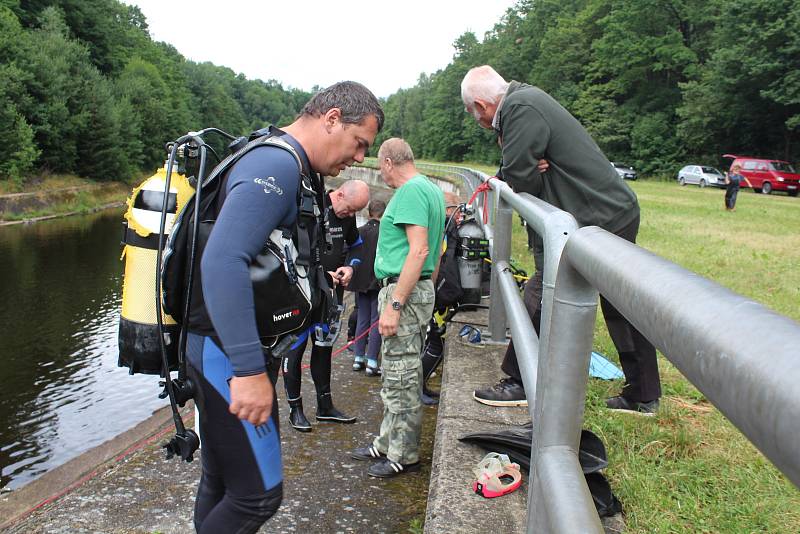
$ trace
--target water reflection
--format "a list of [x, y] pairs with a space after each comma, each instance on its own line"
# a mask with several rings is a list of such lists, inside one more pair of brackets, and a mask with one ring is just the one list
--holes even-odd
[[166, 402], [157, 398], [157, 377], [128, 375], [126, 369], [117, 367], [117, 326], [121, 294], [120, 230], [121, 212], [115, 211], [75, 217], [29, 225], [0, 228], [0, 414], [0, 487], [16, 488], [69, 459], [133, 426]]

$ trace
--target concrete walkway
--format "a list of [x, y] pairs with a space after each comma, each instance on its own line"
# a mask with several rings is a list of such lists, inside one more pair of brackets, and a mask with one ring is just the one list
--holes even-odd
[[[288, 410], [282, 385], [279, 380], [284, 468], [284, 501], [279, 511], [261, 531], [268, 532], [406, 532], [412, 526], [421, 527], [425, 512], [434, 432], [436, 423], [436, 407], [425, 407], [421, 462], [425, 465], [422, 471], [387, 481], [367, 477], [368, 463], [350, 459], [347, 452], [357, 446], [368, 444], [379, 427], [383, 406], [379, 397], [380, 381], [352, 371], [352, 353], [344, 351], [333, 359], [334, 401], [339, 408], [360, 418], [354, 426], [314, 422], [315, 394], [308, 369], [304, 370], [303, 385], [306, 413], [314, 426], [313, 433], [301, 434], [288, 427]], [[193, 533], [192, 508], [200, 469], [199, 458], [189, 464], [165, 459], [159, 445], [172, 436], [170, 413], [162, 410], [140, 426], [89, 452], [16, 491], [0, 497], [0, 530], [13, 534], [45, 533]], [[192, 410], [188, 410], [187, 420], [193, 420]], [[32, 508], [51, 500], [31, 513]], [[345, 345], [341, 338], [336, 348]]]
[[488, 338], [485, 326], [488, 320], [488, 312], [458, 313], [448, 328], [446, 363], [442, 380], [443, 388], [438, 418], [429, 497], [424, 532], [432, 534], [444, 532], [473, 533], [478, 534], [524, 532], [526, 523], [527, 475], [523, 473], [523, 483], [517, 491], [501, 498], [485, 499], [472, 491], [473, 474], [472, 469], [485, 455], [486, 451], [474, 445], [461, 443], [458, 438], [468, 433], [519, 426], [531, 421], [526, 407], [501, 408], [486, 406], [472, 399], [473, 390], [495, 384], [503, 375], [500, 368], [506, 345], [475, 346], [462, 343], [457, 336], [463, 322], [480, 327]]
[[[360, 418], [356, 425], [316, 424], [311, 434], [297, 433], [287, 426], [288, 412], [285, 400], [281, 401], [282, 439], [285, 478], [283, 504], [278, 512], [261, 532], [342, 533], [346, 532], [381, 533], [420, 532], [433, 533], [525, 533], [528, 478], [525, 473], [520, 490], [498, 499], [485, 499], [472, 492], [472, 468], [485, 454], [485, 450], [457, 441], [465, 433], [521, 425], [529, 421], [527, 408], [493, 408], [473, 401], [472, 390], [495, 383], [502, 375], [500, 368], [505, 345], [471, 346], [458, 341], [457, 334], [464, 322], [486, 329], [487, 311], [458, 314], [448, 330], [440, 407], [425, 407], [422, 455], [423, 470], [387, 481], [366, 476], [367, 464], [349, 459], [348, 450], [370, 442], [378, 428], [382, 414], [379, 379], [351, 371], [351, 352], [345, 351], [333, 359], [334, 399], [339, 408]], [[0, 499], [0, 515], [7, 533], [193, 533], [192, 508], [200, 466], [197, 460], [189, 464], [165, 459], [159, 445], [173, 434], [169, 413], [163, 409], [145, 423]], [[303, 387], [307, 415], [313, 420], [315, 405], [312, 381], [306, 368]], [[606, 532], [622, 532], [621, 516], [606, 522]], [[192, 410], [187, 408], [187, 421], [192, 421]], [[286, 399], [279, 383], [279, 394]]]

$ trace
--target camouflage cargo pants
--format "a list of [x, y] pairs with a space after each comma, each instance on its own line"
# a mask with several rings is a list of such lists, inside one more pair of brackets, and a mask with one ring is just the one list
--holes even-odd
[[[422, 412], [420, 399], [422, 379], [422, 368], [420, 356], [428, 322], [433, 312], [434, 298], [434, 288], [432, 280], [424, 280], [417, 283], [401, 312], [397, 335], [382, 338], [382, 383], [381, 396], [384, 406], [382, 422], [379, 435], [372, 444], [391, 460], [403, 464], [419, 462], [419, 447], [422, 423]], [[396, 284], [390, 284], [379, 292], [379, 311], [383, 311], [393, 292]]]

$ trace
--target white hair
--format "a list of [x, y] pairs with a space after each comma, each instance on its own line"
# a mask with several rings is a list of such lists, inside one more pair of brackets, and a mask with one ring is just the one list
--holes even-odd
[[470, 108], [475, 102], [478, 99], [493, 103], [497, 103], [507, 91], [509, 83], [489, 65], [483, 65], [469, 70], [462, 81], [461, 86], [461, 92], [462, 100], [466, 107]]

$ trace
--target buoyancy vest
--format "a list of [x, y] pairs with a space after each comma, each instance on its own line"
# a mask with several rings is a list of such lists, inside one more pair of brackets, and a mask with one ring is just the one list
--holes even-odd
[[186, 329], [194, 333], [212, 336], [216, 335], [204, 302], [201, 281], [200, 265], [204, 249], [226, 197], [226, 185], [230, 169], [245, 154], [258, 147], [269, 146], [288, 151], [295, 159], [298, 165], [300, 183], [297, 195], [298, 210], [295, 224], [290, 228], [278, 228], [273, 231], [249, 267], [253, 286], [257, 328], [263, 345], [271, 348], [281, 336], [303, 329], [309, 322], [312, 309], [326, 310], [335, 305], [330, 287], [319, 263], [322, 225], [321, 214], [324, 208], [324, 183], [320, 176], [308, 169], [294, 147], [273, 132], [261, 130], [255, 133], [244, 147], [224, 159], [199, 186], [200, 201], [198, 235], [195, 243], [194, 262], [194, 274], [189, 289], [187, 277], [191, 260], [191, 247], [194, 237], [195, 205], [194, 198], [188, 202], [177, 218], [165, 250], [161, 275], [162, 279], [164, 310]]

